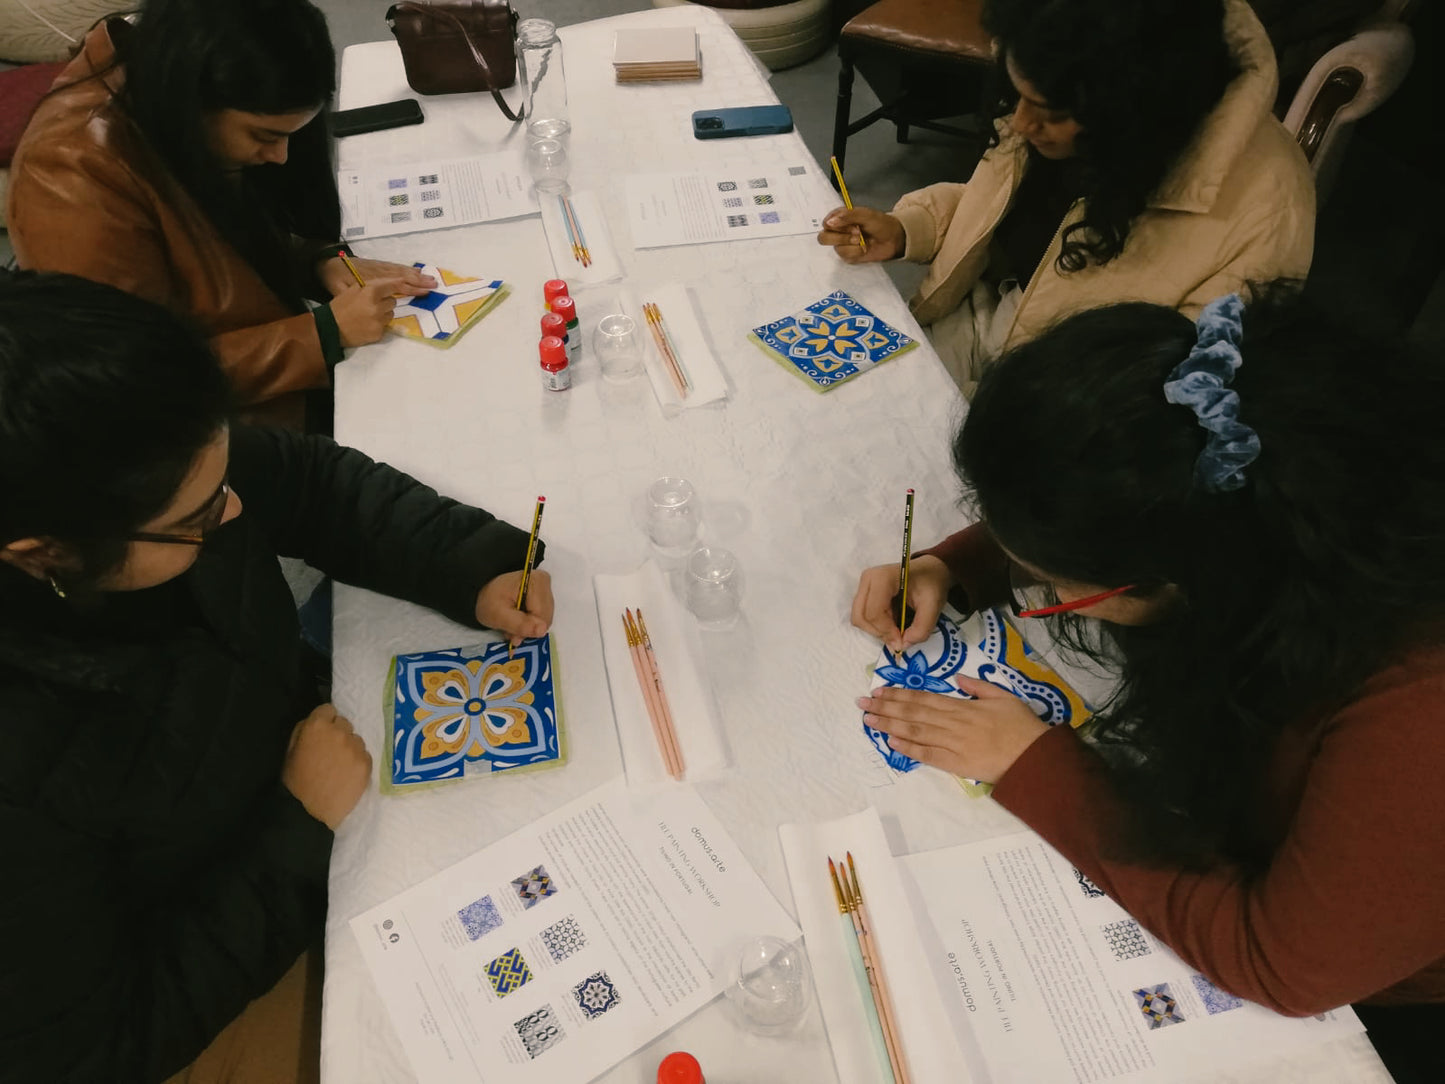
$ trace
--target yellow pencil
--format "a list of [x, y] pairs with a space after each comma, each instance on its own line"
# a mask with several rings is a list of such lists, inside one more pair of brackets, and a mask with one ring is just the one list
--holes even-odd
[[[545, 505], [545, 496], [538, 496], [527, 550], [515, 609], [523, 613], [531, 573], [534, 563], [541, 521]], [[514, 646], [509, 639], [508, 659], [512, 659]]]
[[347, 268], [355, 279], [359, 287], [365, 287], [365, 281], [352, 261], [344, 250], [338, 250], [337, 254]]
[[914, 503], [914, 490], [910, 487], [906, 492], [906, 504], [902, 554], [900, 564], [900, 589], [899, 620], [900, 636], [906, 631], [907, 618], [906, 614], [911, 544], [911, 533]]
[[[841, 196], [847, 209], [853, 209], [853, 205], [836, 156], [830, 156], [830, 160], [839, 188]], [[867, 253], [867, 246], [860, 226], [858, 241], [863, 253]]]

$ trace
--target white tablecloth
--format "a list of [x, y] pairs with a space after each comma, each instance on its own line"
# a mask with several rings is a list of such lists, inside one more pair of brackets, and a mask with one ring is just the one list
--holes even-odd
[[[585, 359], [566, 394], [541, 389], [536, 354], [542, 282], [554, 275], [538, 218], [362, 243], [362, 253], [505, 278], [516, 293], [448, 352], [396, 339], [358, 351], [336, 370], [336, 437], [526, 528], [537, 493], [549, 498], [544, 534], [557, 603], [555, 632], [571, 750], [565, 769], [386, 798], [372, 791], [339, 831], [333, 854], [326, 950], [323, 1079], [329, 1084], [412, 1081], [413, 1075], [348, 926], [350, 918], [622, 771], [591, 584], [593, 573], [630, 571], [650, 555], [640, 520], [647, 482], [666, 473], [690, 478], [704, 501], [705, 536], [736, 551], [747, 577], [742, 622], [730, 632], [704, 634], [712, 681], [735, 768], [724, 779], [698, 788], [775, 894], [793, 910], [776, 828], [781, 822], [839, 817], [873, 803], [882, 812], [897, 854], [1016, 830], [1018, 822], [992, 802], [968, 800], [951, 780], [920, 770], [900, 784], [869, 788], [869, 759], [855, 707], [877, 644], [849, 627], [848, 610], [859, 569], [896, 559], [904, 488], [918, 490], [914, 540], [924, 545], [961, 525], [947, 443], [964, 405], [925, 339], [919, 349], [822, 396], [746, 342], [747, 330], [842, 288], [915, 338], [921, 333], [881, 268], [848, 268], [806, 236], [634, 252], [620, 189], [625, 172], [700, 169], [758, 158], [812, 161], [797, 134], [718, 141], [694, 140], [689, 117], [694, 108], [776, 102], [765, 74], [714, 11], [688, 6], [643, 12], [563, 29], [573, 127], [574, 188], [598, 191], [630, 285], [688, 284], [731, 389], [727, 403], [664, 418], [646, 381], [606, 385]], [[430, 611], [340, 586], [335, 597], [335, 698], [384, 765], [382, 687], [392, 654], [468, 643], [469, 632]], [[712, 1084], [836, 1080], [817, 1006], [799, 1034], [781, 1040], [743, 1032], [719, 1000], [605, 1075], [604, 1081], [652, 1084], [658, 1060], [675, 1048], [694, 1052]], [[341, 166], [488, 152], [521, 140], [486, 95], [423, 99], [424, 125], [341, 140]], [[697, 25], [705, 59], [701, 84], [616, 86], [609, 62], [613, 29], [636, 25]], [[1286, 1063], [1265, 1063], [1237, 1081], [1388, 1081], [1364, 1038]], [[410, 96], [397, 50], [390, 42], [353, 46], [344, 53], [340, 106], [347, 108]], [[576, 295], [585, 330], [610, 308], [615, 287], [598, 287]], [[838, 201], [820, 181], [820, 210]]]

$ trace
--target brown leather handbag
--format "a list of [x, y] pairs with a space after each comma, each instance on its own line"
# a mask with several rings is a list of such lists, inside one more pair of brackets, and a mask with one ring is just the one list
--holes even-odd
[[385, 17], [400, 47], [409, 86], [423, 95], [490, 91], [503, 113], [514, 122], [521, 120], [521, 113], [512, 110], [499, 92], [516, 82], [516, 29], [518, 17], [508, 0], [409, 0], [391, 5]]

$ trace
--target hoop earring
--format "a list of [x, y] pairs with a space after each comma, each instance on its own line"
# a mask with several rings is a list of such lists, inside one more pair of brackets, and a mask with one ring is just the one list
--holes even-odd
[[54, 575], [50, 574], [47, 578], [49, 584], [56, 595], [61, 599], [67, 599], [67, 593], [60, 584]]

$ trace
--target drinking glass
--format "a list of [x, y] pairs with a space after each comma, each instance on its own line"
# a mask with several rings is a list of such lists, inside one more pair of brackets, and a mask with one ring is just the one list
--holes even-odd
[[787, 943], [773, 936], [761, 936], [750, 940], [740, 947], [728, 974], [727, 997], [744, 1024], [752, 1031], [765, 1035], [780, 1035], [794, 1030], [806, 1016], [811, 1000], [811, 977], [807, 957], [800, 945]]
[[517, 27], [517, 52], [523, 89], [528, 136], [562, 139], [570, 132], [570, 126], [562, 46], [554, 22], [539, 18], [523, 20]]
[[654, 481], [648, 489], [648, 507], [647, 532], [653, 544], [663, 555], [681, 557], [692, 550], [699, 535], [700, 516], [694, 488], [687, 480], [674, 477], [663, 477]]
[[566, 189], [570, 166], [569, 157], [564, 143], [557, 138], [534, 139], [528, 146], [526, 153], [526, 165], [538, 193], [560, 193]]
[[722, 629], [730, 627], [738, 618], [742, 585], [740, 568], [734, 555], [728, 550], [714, 546], [700, 546], [688, 556], [685, 569], [685, 602], [703, 628]]
[[626, 314], [608, 314], [599, 321], [594, 334], [593, 346], [595, 355], [599, 362], [603, 379], [615, 382], [622, 382], [633, 378], [642, 371], [643, 357], [635, 321]]

